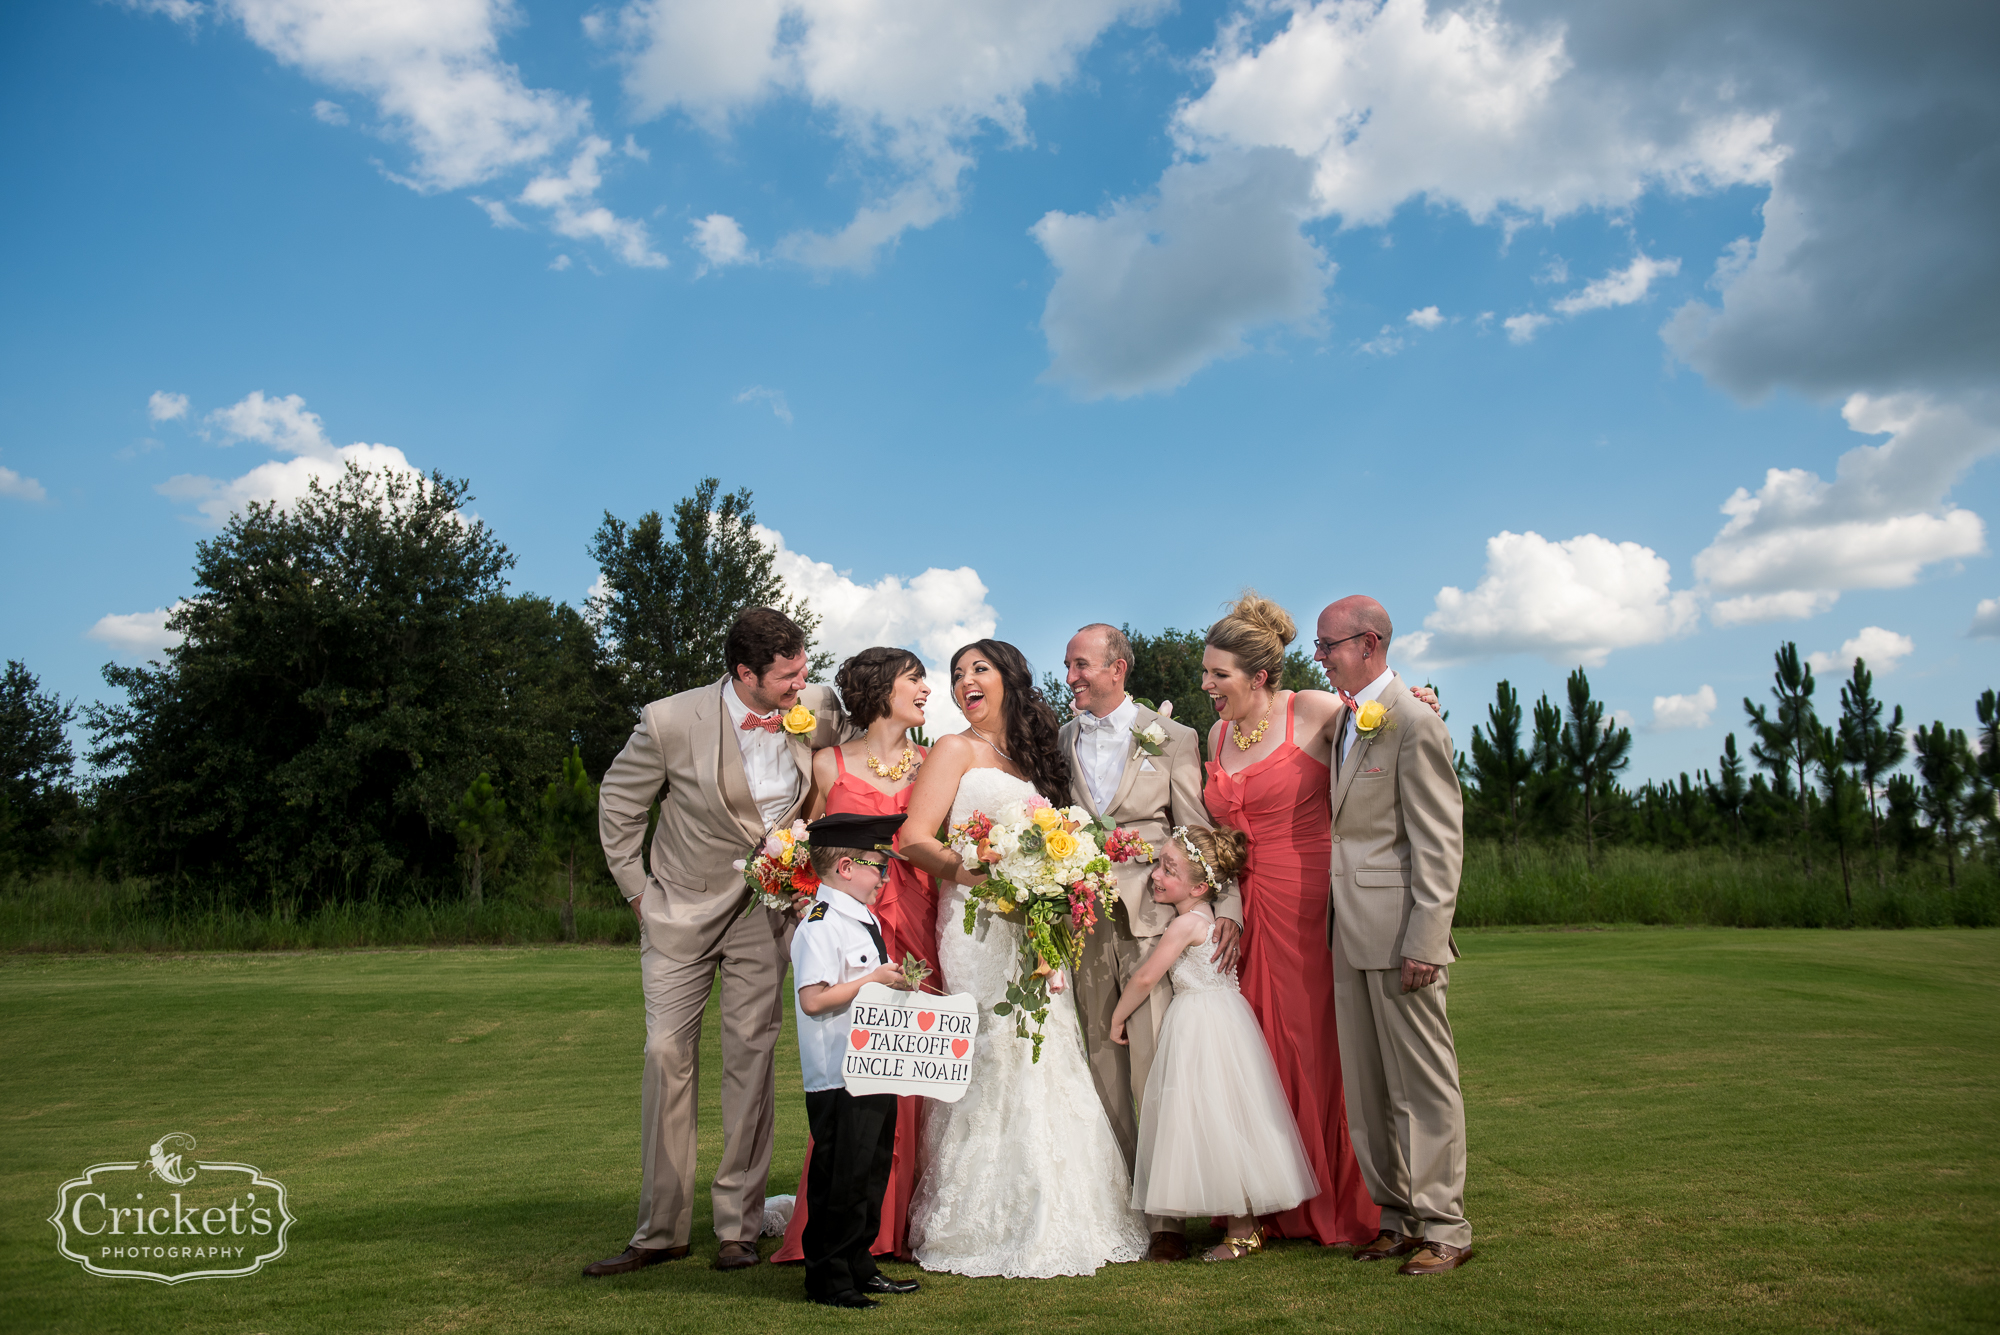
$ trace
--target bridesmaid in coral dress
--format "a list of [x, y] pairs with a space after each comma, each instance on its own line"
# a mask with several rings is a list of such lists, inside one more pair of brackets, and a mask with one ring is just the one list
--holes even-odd
[[[843, 812], [882, 815], [906, 814], [915, 774], [928, 753], [909, 739], [909, 730], [923, 725], [929, 689], [920, 659], [904, 649], [879, 647], [866, 650], [843, 663], [835, 678], [849, 721], [864, 731], [846, 744], [821, 749], [814, 755], [814, 790], [808, 802], [808, 820]], [[887, 954], [893, 961], [914, 954], [935, 969], [936, 891], [931, 879], [908, 862], [890, 860], [888, 880], [872, 909], [881, 925]], [[908, 1206], [920, 1169], [916, 1161], [920, 1135], [920, 1098], [899, 1099], [892, 1168], [881, 1211], [881, 1230], [871, 1249], [874, 1255], [909, 1259], [906, 1241]], [[801, 1192], [781, 1249], [771, 1258], [773, 1262], [803, 1261], [802, 1237], [808, 1211]], [[934, 973], [924, 986], [942, 991], [943, 978]]]
[[1351, 1145], [1343, 1098], [1335, 1024], [1332, 959], [1326, 943], [1331, 851], [1330, 751], [1345, 707], [1331, 692], [1277, 690], [1295, 624], [1278, 605], [1247, 592], [1208, 633], [1202, 684], [1220, 716], [1210, 735], [1205, 804], [1216, 823], [1247, 832], [1250, 852], [1239, 880], [1245, 918], [1240, 986], [1265, 1035], [1320, 1188], [1319, 1194], [1265, 1222], [1269, 1236], [1358, 1245], [1376, 1238], [1381, 1212], [1369, 1196]]

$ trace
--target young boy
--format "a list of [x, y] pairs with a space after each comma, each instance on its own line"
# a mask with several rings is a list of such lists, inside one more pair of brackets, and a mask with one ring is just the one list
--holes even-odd
[[881, 1204], [891, 1167], [896, 1114], [895, 1095], [853, 1096], [846, 1091], [841, 1068], [850, 1030], [848, 1011], [861, 986], [873, 982], [903, 988], [902, 972], [889, 962], [878, 922], [868, 908], [884, 885], [892, 839], [905, 817], [842, 813], [826, 817], [807, 828], [813, 866], [821, 880], [815, 903], [793, 936], [792, 952], [799, 1046], [813, 1143], [804, 1194], [808, 1216], [802, 1239], [807, 1297], [824, 1305], [853, 1308], [878, 1306], [869, 1294], [916, 1292], [917, 1282], [891, 1280], [879, 1272], [869, 1248], [879, 1231]]

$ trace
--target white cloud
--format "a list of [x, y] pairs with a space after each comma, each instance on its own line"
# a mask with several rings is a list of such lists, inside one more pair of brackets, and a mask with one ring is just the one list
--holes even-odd
[[184, 394], [156, 390], [149, 398], [148, 409], [151, 421], [158, 422], [183, 418], [188, 412], [189, 398]]
[[1524, 313], [1505, 319], [1502, 323], [1508, 334], [1509, 341], [1516, 344], [1524, 344], [1531, 341], [1541, 329], [1552, 322], [1552, 317], [1538, 313]]
[[1841, 645], [1837, 653], [1823, 651], [1811, 652], [1806, 659], [1815, 672], [1846, 671], [1859, 659], [1865, 661], [1873, 672], [1893, 672], [1902, 659], [1914, 652], [1914, 643], [1910, 637], [1875, 626], [1868, 626]]
[[134, 12], [161, 16], [192, 29], [207, 10], [207, 6], [192, 0], [122, 0], [123, 7]]
[[575, 239], [598, 239], [633, 267], [667, 268], [669, 260], [651, 249], [647, 228], [637, 221], [620, 218], [593, 200], [602, 183], [599, 161], [613, 149], [610, 143], [597, 135], [586, 136], [564, 173], [544, 173], [531, 180], [521, 193], [517, 202], [550, 209], [552, 230]]
[[330, 126], [346, 126], [349, 122], [349, 116], [341, 104], [321, 98], [313, 103], [312, 112], [317, 120]]
[[191, 505], [211, 524], [221, 525], [252, 502], [288, 504], [305, 495], [313, 478], [330, 485], [350, 462], [370, 471], [419, 472], [399, 449], [381, 444], [356, 443], [336, 448], [327, 436], [320, 416], [308, 410], [301, 395], [270, 398], [255, 390], [237, 403], [209, 414], [205, 422], [231, 439], [254, 441], [296, 457], [269, 461], [230, 481], [198, 475], [178, 475], [155, 487], [160, 494]]
[[560, 272], [568, 270], [572, 265], [572, 258], [566, 253], [557, 255], [548, 266], [550, 270]]
[[1210, 361], [1247, 351], [1249, 330], [1269, 322], [1309, 327], [1318, 316], [1335, 266], [1298, 230], [1309, 192], [1306, 164], [1286, 152], [1268, 150], [1176, 165], [1163, 174], [1156, 197], [1119, 203], [1098, 216], [1048, 212], [1031, 231], [1058, 270], [1041, 321], [1052, 355], [1047, 378], [1072, 384], [1083, 397], [1126, 396], [1177, 386]]
[[688, 239], [690, 244], [703, 258], [702, 272], [757, 261], [756, 252], [749, 247], [745, 233], [735, 219], [727, 215], [714, 213], [696, 221]]
[[1657, 732], [1707, 727], [1717, 706], [1717, 696], [1710, 685], [1704, 684], [1694, 694], [1679, 694], [1654, 697], [1651, 730]]
[[1449, 586], [1440, 590], [1423, 631], [1403, 637], [1404, 650], [1419, 662], [1437, 665], [1497, 654], [1533, 652], [1559, 665], [1600, 666], [1612, 650], [1664, 641], [1692, 630], [1700, 615], [1695, 594], [1670, 590], [1670, 564], [1649, 548], [1630, 542], [1615, 543], [1592, 533], [1554, 543], [1533, 532], [1503, 532], [1488, 540], [1486, 572], [1472, 592]]
[[769, 402], [773, 415], [789, 426], [793, 423], [793, 415], [783, 391], [771, 389], [761, 386], [751, 386], [735, 396], [734, 402], [740, 404], [762, 401]]
[[1395, 325], [1383, 325], [1374, 338], [1359, 345], [1359, 351], [1385, 356], [1396, 355], [1404, 346], [1404, 342]]
[[1624, 269], [1614, 271], [1553, 303], [1553, 310], [1566, 315], [1636, 303], [1645, 298], [1655, 277], [1678, 274], [1681, 262], [1676, 258], [1655, 260], [1641, 253]]
[[758, 525], [757, 536], [776, 549], [775, 569], [791, 595], [804, 598], [822, 619], [818, 634], [820, 645], [834, 655], [835, 664], [865, 648], [881, 644], [909, 648], [924, 661], [933, 688], [926, 725], [932, 737], [964, 727], [963, 720], [949, 698], [947, 670], [950, 655], [965, 644], [996, 634], [998, 616], [986, 599], [988, 590], [973, 567], [931, 568], [909, 579], [887, 574], [872, 584], [858, 584], [847, 573], [788, 549], [780, 533]]
[[11, 468], [0, 466], [0, 495], [38, 503], [47, 500], [46, 490], [38, 480], [23, 476]]
[[183, 637], [180, 633], [168, 630], [166, 624], [168, 617], [182, 605], [178, 603], [172, 608], [160, 608], [153, 611], [127, 614], [109, 614], [102, 617], [85, 633], [85, 637], [110, 645], [119, 656], [133, 658], [152, 658], [164, 649], [180, 644]]
[[1161, 8], [1159, 0], [979, 0], [917, 5], [901, 0], [632, 0], [614, 14], [587, 21], [587, 30], [618, 48], [628, 90], [644, 116], [677, 109], [717, 133], [764, 102], [785, 96], [804, 100], [823, 113], [876, 179], [876, 187], [849, 224], [829, 234], [805, 230], [779, 242], [778, 254], [813, 267], [864, 269], [906, 230], [928, 226], [957, 209], [973, 138], [991, 126], [1016, 143], [1027, 140], [1026, 98], [1034, 89], [1062, 85], [1103, 31], [1122, 19], [1142, 20]]
[[1903, 394], [1875, 398], [1857, 393], [1848, 399], [1842, 413], [1854, 431], [1891, 437], [1885, 444], [1856, 446], [1841, 457], [1833, 483], [1803, 469], [1768, 469], [1763, 486], [1754, 494], [1739, 487], [1720, 509], [1729, 519], [1710, 546], [1695, 556], [1695, 573], [1713, 593], [1726, 596], [1712, 610], [1720, 624], [1808, 615], [1827, 610], [1846, 589], [1904, 587], [1914, 582], [1927, 565], [1976, 555], [1984, 550], [1984, 522], [1974, 513], [1949, 505], [1946, 494], [1973, 461], [2000, 450], [2000, 426], [1963, 404], [1941, 404], [1923, 395]]
[[1435, 330], [1446, 321], [1435, 304], [1424, 308], [1412, 310], [1406, 318], [1407, 322], [1427, 331]]
[[1976, 638], [2000, 638], [2000, 598], [1983, 599], [1976, 605], [1974, 618], [1967, 635]]
[[494, 200], [477, 195], [471, 195], [470, 201], [485, 213], [496, 228], [525, 230], [526, 225], [510, 211], [504, 201]]

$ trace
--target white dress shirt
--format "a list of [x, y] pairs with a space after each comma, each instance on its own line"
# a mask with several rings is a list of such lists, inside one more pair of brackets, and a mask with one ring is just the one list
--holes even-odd
[[[1392, 669], [1385, 668], [1381, 674], [1359, 692], [1354, 693], [1357, 706], [1378, 698], [1395, 675]], [[1341, 759], [1344, 764], [1358, 736], [1355, 727], [1355, 711], [1351, 709], [1344, 720], [1343, 725]]]
[[[741, 700], [733, 682], [723, 685], [722, 694], [730, 721], [729, 730], [740, 749], [751, 795], [767, 830], [773, 828], [785, 815], [797, 797], [801, 776], [791, 757], [787, 736], [781, 727], [776, 733], [760, 729], [744, 732], [742, 722], [755, 713]], [[781, 710], [771, 715], [753, 715], [758, 718], [783, 716]]]
[[870, 910], [846, 892], [823, 885], [816, 895], [817, 903], [795, 930], [791, 952], [794, 977], [796, 1022], [804, 1089], [809, 1092], [844, 1088], [843, 1060], [848, 1048], [850, 1007], [816, 1016], [806, 1014], [795, 990], [813, 984], [836, 985], [863, 977], [885, 962], [867, 925], [880, 926]]
[[1112, 712], [1101, 720], [1086, 710], [1078, 710], [1078, 757], [1088, 790], [1099, 812], [1103, 812], [1116, 795], [1131, 748], [1131, 735], [1137, 712], [1136, 704], [1128, 694]]

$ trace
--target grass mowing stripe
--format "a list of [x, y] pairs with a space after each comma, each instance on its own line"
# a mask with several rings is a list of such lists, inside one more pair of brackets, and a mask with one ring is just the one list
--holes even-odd
[[[1119, 1266], [1090, 1279], [1018, 1282], [924, 1275], [925, 1291], [860, 1317], [805, 1306], [796, 1268], [717, 1275], [705, 1192], [697, 1197], [696, 1257], [612, 1281], [583, 1281], [580, 1266], [623, 1245], [636, 1203], [641, 1024], [636, 961], [628, 948], [560, 948], [188, 956], [10, 957], [0, 961], [0, 999], [10, 1020], [0, 1085], [10, 1153], [0, 1163], [0, 1329], [32, 1331], [812, 1330], [859, 1319], [883, 1330], [1073, 1328], [1206, 1332], [1222, 1330], [1990, 1329], [2000, 1313], [1994, 1226], [1999, 1222], [2000, 934], [1963, 931], [1869, 933], [1636, 930], [1632, 932], [1466, 932], [1450, 995], [1468, 1101], [1476, 1259], [1455, 1275], [1417, 1282], [1299, 1243], [1235, 1265]], [[93, 1277], [57, 1257], [46, 1217], [60, 1183], [91, 1162], [130, 1157], [175, 1128], [197, 1136], [200, 1156], [250, 1161], [287, 1184], [298, 1220], [287, 1256], [248, 1278], [167, 1286]], [[803, 1103], [789, 1031], [778, 1065], [779, 1131], [771, 1189], [792, 1190], [804, 1139]], [[703, 1168], [719, 1157], [714, 1011], [704, 1047]]]

